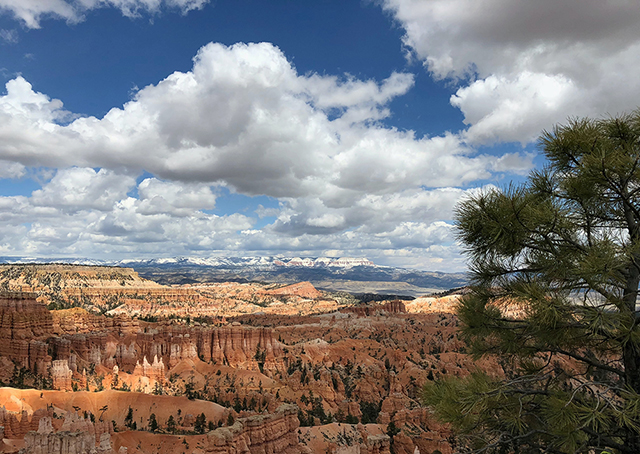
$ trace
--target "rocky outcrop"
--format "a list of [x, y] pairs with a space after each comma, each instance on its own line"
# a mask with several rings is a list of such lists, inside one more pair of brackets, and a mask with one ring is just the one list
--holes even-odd
[[21, 454], [88, 454], [92, 452], [96, 452], [94, 438], [91, 434], [84, 432], [64, 432], [50, 433], [46, 434], [37, 432], [30, 432], [25, 435], [25, 448], [21, 450]]
[[112, 317], [105, 317], [88, 312], [85, 308], [75, 307], [70, 309], [58, 310], [51, 312], [53, 319], [53, 333], [59, 336], [78, 334], [89, 334], [94, 332], [107, 330], [114, 333], [127, 335], [136, 333], [140, 328], [138, 320], [125, 315], [120, 315]]
[[41, 375], [45, 374], [52, 358], [47, 354], [46, 344], [40, 341], [51, 335], [53, 331], [52, 318], [50, 313], [44, 304], [36, 300], [36, 295], [32, 293], [12, 292], [1, 292], [0, 297], [0, 355], [13, 361], [17, 366], [29, 369]]
[[[110, 431], [99, 431], [90, 420], [80, 417], [75, 413], [68, 412], [60, 431], [54, 432], [51, 417], [40, 418], [38, 430], [29, 432], [24, 436], [25, 448], [19, 452], [23, 454], [113, 454]], [[96, 435], [98, 439], [98, 444], [96, 448]]]
[[407, 312], [404, 302], [399, 300], [392, 301], [389, 301], [382, 304], [362, 306], [357, 306], [347, 307], [340, 309], [340, 312], [345, 313], [352, 313], [361, 316], [371, 316], [382, 313], [393, 314], [398, 314]]
[[321, 297], [322, 293], [315, 288], [310, 282], [300, 282], [295, 284], [289, 285], [275, 289], [268, 290], [263, 293], [268, 295], [287, 296], [298, 296], [304, 298], [316, 299]]
[[385, 454], [390, 453], [390, 438], [388, 435], [382, 434], [380, 435], [371, 435], [366, 438], [366, 443], [364, 449], [361, 450], [361, 454]]
[[[150, 364], [145, 356], [143, 360], [142, 366], [138, 361], [137, 363], [135, 369], [134, 367], [133, 375], [138, 377], [143, 376], [160, 382], [164, 381], [165, 375], [165, 367], [161, 357], [160, 361], [156, 355], [152, 364]], [[114, 374], [117, 374], [117, 366], [114, 366]]]
[[[186, 327], [182, 325], [165, 324], [137, 333], [133, 336], [116, 336], [108, 332], [69, 336], [60, 340], [54, 340], [55, 359], [69, 358], [72, 363], [73, 354], [77, 355], [77, 361], [96, 366], [100, 364], [111, 369], [116, 365], [123, 371], [162, 380], [165, 369], [173, 367], [181, 361], [199, 359], [254, 370], [258, 370], [261, 364], [264, 369], [274, 369], [282, 365], [282, 345], [275, 338], [273, 329], [237, 326], [223, 327]], [[153, 362], [148, 361], [153, 357]]]
[[411, 302], [407, 302], [406, 307], [407, 312], [412, 313], [444, 313], [455, 314], [461, 295], [457, 294], [453, 294], [441, 297], [423, 297], [417, 298]]
[[386, 303], [382, 305], [382, 310], [388, 313], [394, 314], [405, 313], [407, 312], [406, 307], [403, 301], [399, 300], [395, 300]]
[[327, 425], [301, 428], [299, 438], [304, 454], [317, 453], [346, 454], [390, 454], [390, 437], [382, 431], [381, 427], [374, 425], [332, 423]]
[[199, 333], [198, 344], [198, 352], [204, 361], [213, 360], [222, 364], [227, 364], [233, 367], [241, 366], [253, 370], [258, 370], [258, 359], [262, 362], [265, 369], [277, 368], [277, 362], [282, 362], [282, 345], [275, 338], [274, 331], [269, 328], [256, 328], [236, 326], [222, 327], [209, 330], [204, 330]]
[[[100, 414], [122, 430], [127, 407], [132, 407], [137, 428], [147, 427], [149, 415], [154, 412], [163, 431], [167, 426], [169, 401], [142, 404], [140, 392], [183, 394], [189, 385], [202, 396], [231, 408], [207, 416], [207, 421], [219, 425], [235, 417], [238, 423], [217, 431], [207, 439], [210, 452], [260, 453], [297, 452], [300, 448], [289, 434], [291, 427], [297, 427], [297, 414], [271, 413], [283, 402], [298, 403], [301, 417], [316, 427], [298, 429], [304, 434], [321, 427], [314, 442], [331, 439], [314, 452], [351, 452], [388, 454], [390, 441], [384, 432], [391, 421], [403, 432], [393, 440], [398, 452], [447, 450], [447, 434], [418, 403], [422, 384], [445, 375], [463, 375], [477, 365], [466, 354], [458, 336], [456, 316], [444, 313], [404, 314], [411, 302], [394, 301], [312, 316], [269, 315], [270, 311], [299, 311], [301, 301], [319, 312], [324, 300], [305, 299], [313, 294], [304, 284], [294, 288], [229, 283], [189, 288], [149, 288], [145, 297], [124, 301], [122, 314], [114, 317], [99, 316], [80, 308], [53, 311], [53, 320], [48, 322], [48, 311], [30, 295], [21, 295], [17, 304], [7, 302], [0, 322], [6, 354], [0, 356], [0, 370], [14, 370], [13, 363], [37, 371], [50, 371], [55, 389], [93, 391], [102, 387], [134, 391], [122, 394], [128, 399], [119, 409], [111, 399]], [[38, 427], [39, 416], [31, 412], [42, 405], [42, 392], [35, 390], [32, 402], [16, 398], [6, 405], [12, 414], [0, 412], [0, 423], [15, 440]], [[92, 432], [84, 421], [66, 422], [62, 431], [62, 420], [55, 418], [51, 437], [34, 438], [32, 446], [48, 447], [64, 443], [82, 447], [82, 437], [65, 437], [58, 434]], [[192, 428], [204, 402], [185, 400], [172, 414], [178, 429]], [[153, 314], [156, 308], [183, 315], [183, 320], [138, 321], [127, 315], [132, 306]], [[54, 410], [72, 405], [87, 411], [85, 399], [93, 401], [94, 393], [60, 393]], [[220, 326], [219, 319], [196, 319], [196, 314], [229, 309], [253, 314], [236, 318], [233, 323]], [[123, 431], [114, 441], [119, 447], [124, 439], [132, 451], [139, 441], [149, 453], [157, 437], [149, 432], [140, 433], [135, 444]], [[144, 299], [158, 291], [175, 296], [175, 306]], [[93, 449], [98, 449], [102, 438], [106, 440], [109, 428], [95, 423]], [[109, 293], [122, 291], [104, 286], [95, 290], [105, 302]], [[327, 428], [332, 415], [339, 429]], [[98, 405], [93, 403], [90, 411], [98, 418]], [[361, 432], [354, 420], [367, 422]], [[24, 374], [16, 380], [32, 380], [31, 374]], [[207, 436], [198, 434], [200, 447]], [[485, 369], [500, 371], [494, 363]], [[135, 292], [127, 283], [123, 288]], [[50, 384], [39, 381], [37, 387]], [[153, 396], [159, 400], [170, 396]]]
[[144, 288], [155, 289], [163, 287], [156, 283], [139, 277], [138, 273], [131, 268], [59, 264], [9, 264], [0, 266], [0, 285], [8, 290], [16, 291], [28, 291], [42, 293], [58, 292], [69, 289], [78, 289], [78, 295], [86, 295], [97, 289], [108, 288]]
[[299, 454], [301, 450], [298, 441], [297, 431], [299, 424], [297, 416], [298, 409], [295, 405], [283, 404], [273, 414], [265, 415], [259, 415], [240, 419], [232, 426], [219, 428], [208, 433], [206, 452], [213, 454], [263, 454], [268, 453]]
[[[53, 388], [61, 390], [71, 390], [75, 380], [77, 386], [86, 384], [85, 370], [94, 370], [101, 365], [111, 370], [115, 365], [123, 372], [164, 382], [166, 371], [182, 361], [195, 361], [199, 359], [253, 370], [272, 370], [284, 368], [282, 345], [275, 339], [273, 329], [242, 326], [212, 327], [186, 325], [167, 322], [152, 325], [143, 322], [142, 326], [137, 322], [126, 321], [124, 316], [110, 318], [92, 315], [82, 311], [74, 310], [66, 316], [56, 315], [58, 337], [54, 333], [51, 312], [31, 295], [17, 294], [9, 298], [0, 299], [0, 357], [10, 365], [14, 363], [53, 380]], [[75, 321], [79, 316], [84, 324], [81, 332], [73, 332], [68, 317]], [[8, 369], [6, 377], [0, 377], [9, 380], [13, 371]]]
[[14, 292], [2, 292], [0, 295], [0, 334], [2, 338], [23, 339], [28, 339], [37, 338], [50, 335], [52, 332], [52, 317], [44, 304], [36, 300], [36, 294], [32, 293]]
[[37, 429], [40, 419], [50, 415], [46, 410], [42, 409], [36, 410], [29, 418], [29, 413], [25, 410], [22, 411], [19, 419], [16, 413], [7, 411], [3, 405], [0, 409], [0, 424], [4, 429], [4, 438], [22, 438], [26, 433]]
[[52, 364], [51, 372], [51, 376], [53, 383], [53, 388], [59, 390], [72, 390], [72, 372], [70, 368], [67, 360], [54, 360]]
[[[121, 376], [129, 386], [133, 383], [132, 377], [145, 377], [149, 379], [141, 388], [151, 390], [156, 382], [164, 383], [169, 370], [183, 361], [202, 361], [268, 373], [285, 370], [282, 344], [277, 341], [272, 328], [241, 326], [216, 327], [194, 326], [165, 322], [157, 324], [144, 323], [135, 334], [129, 334], [119, 329], [117, 324], [111, 324], [112, 328], [97, 329], [88, 333], [65, 334], [40, 341], [33, 340], [28, 344], [33, 355], [27, 358], [43, 358], [47, 361], [37, 362], [48, 365], [45, 370], [46, 376], [52, 379], [52, 388], [59, 390], [86, 389], [87, 381], [91, 387], [99, 385], [91, 377], [88, 381], [86, 371], [96, 371], [102, 366], [101, 374], [107, 374], [115, 368], [131, 376]], [[107, 383], [119, 383], [110, 378]]]

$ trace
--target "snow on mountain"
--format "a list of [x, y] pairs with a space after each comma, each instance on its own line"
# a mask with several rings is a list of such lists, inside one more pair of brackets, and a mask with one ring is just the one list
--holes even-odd
[[329, 262], [327, 266], [347, 267], [362, 266], [375, 266], [375, 264], [369, 260], [365, 258], [353, 258], [345, 257]]
[[0, 257], [0, 262], [9, 263], [63, 263], [79, 265], [99, 265], [131, 267], [138, 265], [151, 266], [164, 266], [179, 265], [213, 267], [287, 267], [320, 268], [332, 267], [337, 268], [352, 268], [357, 266], [378, 267], [373, 262], [365, 258], [343, 257], [339, 258], [319, 257], [315, 258], [305, 257], [293, 257], [289, 258], [281, 257], [211, 257], [207, 258], [199, 257], [174, 257], [147, 259], [136, 259], [104, 260], [77, 258], [58, 258], [54, 259], [48, 258], [16, 257]]
[[371, 261], [365, 258], [354, 258], [346, 257], [335, 259], [336, 258], [321, 257], [313, 259], [314, 258], [303, 258], [295, 257], [289, 259], [285, 258], [281, 258], [273, 262], [276, 266], [299, 267], [316, 267], [314, 268], [323, 267], [328, 267], [351, 268], [357, 266], [370, 266], [375, 267], [376, 265]]

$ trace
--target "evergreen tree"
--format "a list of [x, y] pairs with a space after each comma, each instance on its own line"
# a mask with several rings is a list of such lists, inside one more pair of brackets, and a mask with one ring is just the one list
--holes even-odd
[[124, 422], [125, 427], [134, 430], [132, 427], [133, 423], [133, 411], [132, 407], [129, 406], [128, 411], [125, 417]]
[[171, 433], [175, 433], [177, 425], [173, 415], [170, 415], [167, 421], [167, 430]]
[[496, 379], [478, 371], [463, 379], [454, 378], [426, 383], [424, 399], [444, 421], [451, 422], [458, 435], [458, 447], [462, 452], [507, 453], [640, 453], [640, 314], [637, 299], [640, 276], [640, 110], [632, 114], [605, 120], [580, 119], [543, 133], [539, 143], [549, 162], [543, 170], [533, 172], [524, 185], [482, 192], [458, 204], [456, 211], [458, 233], [468, 255], [472, 281], [472, 292], [463, 298], [458, 309], [462, 334], [474, 356], [496, 355], [505, 369], [505, 379]]
[[148, 420], [148, 427], [151, 432], [156, 432], [158, 429], [158, 424], [155, 413], [151, 413]]
[[204, 433], [207, 427], [206, 415], [203, 413], [199, 414], [201, 415], [196, 416], [194, 427], [195, 432], [200, 434]]

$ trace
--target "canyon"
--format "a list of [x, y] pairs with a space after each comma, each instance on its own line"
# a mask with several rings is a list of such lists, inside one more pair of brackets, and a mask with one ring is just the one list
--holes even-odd
[[34, 294], [51, 309], [62, 309], [81, 307], [93, 312], [114, 316], [121, 315], [144, 317], [167, 317], [171, 316], [220, 318], [251, 313], [310, 314], [334, 310], [341, 306], [356, 301], [349, 295], [337, 295], [316, 290], [310, 283], [297, 283], [292, 285], [224, 282], [167, 286], [142, 278], [131, 268], [50, 264], [42, 265], [23, 264], [19, 265], [0, 265], [0, 291], [8, 291]]
[[[498, 376], [503, 373], [499, 363], [471, 360], [458, 336], [453, 308], [457, 299], [450, 295], [426, 302], [388, 301], [360, 304], [347, 296], [325, 293], [304, 282], [292, 285], [245, 283], [214, 283], [175, 287], [163, 286], [139, 277], [133, 270], [117, 268], [50, 265], [25, 265], [0, 269], [0, 379], [6, 386], [0, 389], [0, 426], [4, 427], [3, 451], [46, 452], [73, 444], [77, 452], [107, 452], [107, 440], [112, 452], [321, 453], [451, 453], [450, 434], [420, 403], [421, 385], [442, 376], [458, 376], [480, 367]], [[86, 435], [75, 435], [72, 442], [62, 424], [74, 415], [92, 423], [78, 432], [93, 434], [94, 446]]]

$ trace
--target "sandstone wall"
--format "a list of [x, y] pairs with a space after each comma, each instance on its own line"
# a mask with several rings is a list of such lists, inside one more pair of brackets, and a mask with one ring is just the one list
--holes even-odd
[[29, 432], [24, 436], [25, 448], [19, 454], [113, 454], [111, 443], [111, 436], [104, 423], [93, 423], [89, 420], [79, 416], [74, 412], [70, 412], [65, 416], [65, 420], [59, 431], [55, 432], [50, 416], [39, 419], [38, 430]]
[[322, 297], [322, 292], [318, 291], [310, 282], [300, 282], [295, 284], [289, 285], [275, 289], [265, 291], [264, 293], [270, 295], [276, 295], [283, 296], [294, 295], [299, 296], [305, 298], [316, 299]]
[[4, 438], [21, 438], [30, 431], [36, 430], [38, 427], [40, 419], [50, 415], [48, 411], [44, 409], [38, 409], [29, 417], [28, 411], [22, 411], [19, 419], [15, 413], [7, 411], [3, 405], [0, 409], [0, 426], [4, 427]]
[[207, 453], [216, 454], [269, 454], [273, 453], [292, 454], [299, 454], [301, 450], [298, 441], [297, 430], [299, 426], [297, 415], [298, 409], [295, 405], [283, 404], [273, 414], [265, 415], [260, 415], [239, 419], [233, 426], [219, 428], [208, 433], [208, 444], [205, 449]]
[[91, 314], [82, 309], [73, 309], [65, 311], [54, 311], [55, 316], [31, 293], [8, 293], [0, 294], [0, 356], [8, 367], [3, 367], [3, 380], [10, 380], [13, 373], [12, 364], [26, 368], [42, 376], [51, 378], [55, 389], [72, 390], [74, 378], [79, 383], [86, 384], [84, 372], [100, 366], [112, 369], [116, 366], [124, 372], [136, 374], [160, 381], [164, 380], [166, 370], [185, 360], [205, 360], [253, 370], [283, 368], [282, 346], [274, 337], [274, 329], [237, 326], [220, 327], [188, 326], [166, 322], [153, 325], [140, 323], [125, 316], [110, 318]]
[[68, 334], [87, 334], [107, 330], [111, 331], [118, 334], [132, 334], [138, 331], [140, 327], [138, 320], [125, 315], [120, 315], [112, 317], [106, 317], [93, 314], [82, 308], [77, 307], [69, 309], [52, 311], [53, 325], [53, 331], [57, 336]]
[[81, 371], [81, 364], [103, 365], [111, 369], [116, 365], [125, 372], [132, 373], [138, 365], [143, 368], [145, 360], [149, 363], [162, 363], [165, 368], [170, 368], [183, 360], [195, 360], [199, 358], [206, 362], [213, 360], [220, 364], [227, 364], [235, 367], [240, 366], [252, 370], [258, 370], [258, 358], [265, 369], [274, 369], [282, 365], [282, 345], [276, 340], [273, 329], [236, 326], [226, 327], [188, 327], [181, 325], [159, 324], [145, 332], [141, 330], [133, 335], [115, 335], [107, 330], [103, 332], [69, 335], [53, 340], [55, 359], [66, 359], [71, 361], [76, 354], [77, 372]]
[[212, 360], [235, 367], [241, 366], [248, 369], [257, 370], [256, 354], [264, 355], [264, 368], [277, 368], [278, 362], [282, 362], [282, 345], [275, 339], [273, 329], [267, 328], [255, 328], [235, 326], [203, 330], [199, 333], [198, 342], [198, 352], [205, 361]]
[[385, 312], [389, 314], [393, 314], [406, 313], [407, 311], [404, 302], [397, 300], [386, 302], [383, 304], [361, 306], [347, 307], [340, 309], [340, 312], [345, 313], [353, 313], [360, 316], [370, 316]]
[[[36, 300], [35, 293], [3, 292], [0, 295], [0, 356], [10, 359], [19, 367], [24, 367], [42, 375], [46, 374], [47, 370], [51, 363], [51, 359], [47, 351], [47, 344], [41, 341], [52, 335], [53, 331], [52, 316], [44, 304]], [[10, 373], [13, 371], [4, 371]]]

